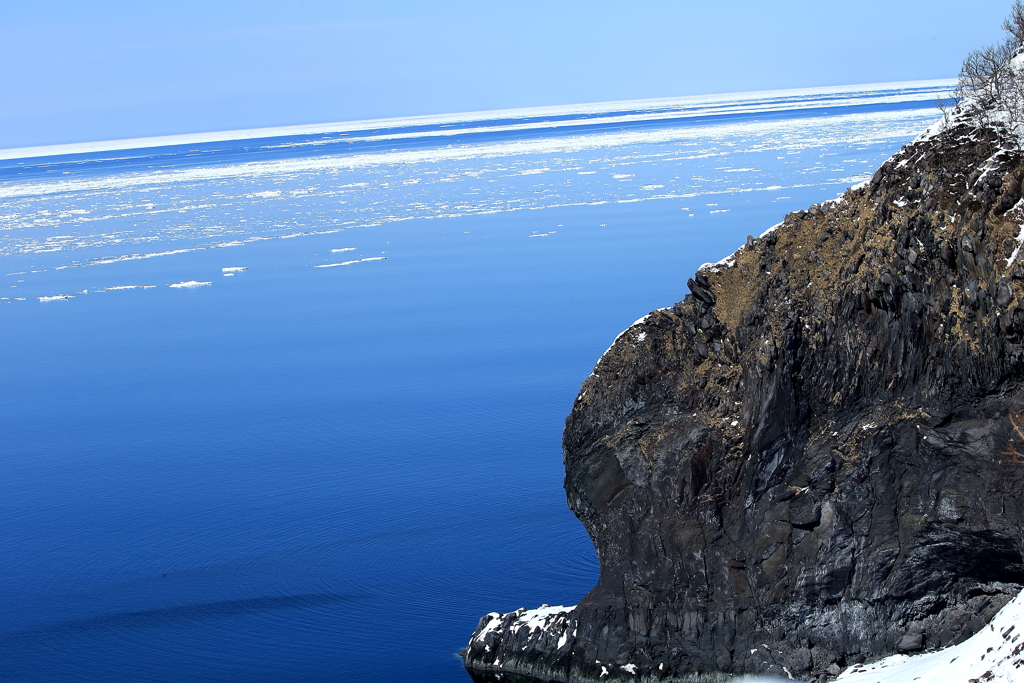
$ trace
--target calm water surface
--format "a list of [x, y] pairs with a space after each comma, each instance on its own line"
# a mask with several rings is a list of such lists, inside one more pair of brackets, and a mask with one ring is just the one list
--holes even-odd
[[939, 116], [930, 104], [949, 84], [935, 82], [450, 116], [46, 150], [0, 151], [0, 410], [3, 432], [0, 480], [0, 681], [466, 682], [457, 653], [485, 612], [577, 602], [597, 578], [593, 547], [563, 501], [560, 432], [580, 384], [615, 335], [646, 312], [683, 298], [687, 276], [797, 210], [868, 178], [878, 164]]

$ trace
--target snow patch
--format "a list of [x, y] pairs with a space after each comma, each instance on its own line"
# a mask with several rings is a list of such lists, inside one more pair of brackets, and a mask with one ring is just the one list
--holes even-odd
[[644, 316], [636, 321], [631, 325], [617, 335], [610, 346], [600, 356], [597, 364], [599, 364], [604, 357], [615, 345], [621, 337], [634, 328], [646, 322], [650, 316], [655, 313], [672, 309], [670, 307], [663, 307], [652, 312]]
[[501, 615], [496, 612], [491, 612], [484, 616], [489, 619], [489, 620], [482, 630], [477, 634], [476, 639], [481, 642], [484, 640], [487, 634], [497, 629], [501, 623]]
[[[715, 263], [704, 263], [698, 268], [698, 272], [701, 271], [718, 272], [723, 268], [729, 268], [735, 265], [737, 255], [746, 248], [746, 244], [743, 244], [726, 257]], [[784, 223], [780, 222], [773, 225], [760, 234], [757, 239], [763, 238], [775, 231]], [[711, 211], [712, 214], [718, 211]]]
[[705, 271], [714, 273], [718, 272], [723, 268], [729, 268], [735, 265], [736, 259], [735, 261], [736, 254], [740, 252], [744, 247], [744, 245], [735, 250], [734, 252], [716, 263], [704, 263], [698, 268], [698, 272]]
[[552, 617], [570, 612], [576, 607], [574, 606], [554, 606], [542, 605], [541, 607], [531, 610], [524, 610], [521, 616], [516, 619], [515, 628], [522, 626], [527, 627], [532, 632], [538, 629], [545, 629], [549, 624]]
[[1000, 610], [985, 628], [963, 643], [934, 652], [913, 656], [895, 655], [868, 665], [855, 665], [841, 674], [835, 681], [845, 683], [967, 683], [973, 679], [990, 683], [1021, 683], [1024, 679], [1024, 643], [1021, 631], [1024, 624], [1024, 591]]
[[[518, 634], [527, 629], [526, 639], [533, 639], [537, 636], [546, 641], [546, 637], [551, 637], [558, 634], [557, 649], [561, 649], [568, 643], [569, 637], [568, 629], [570, 622], [568, 616], [575, 606], [550, 606], [545, 604], [533, 610], [521, 608], [504, 615], [493, 612], [484, 616], [486, 620], [473, 639], [482, 644], [490, 633], [500, 630], [503, 624], [507, 624], [505, 631], [511, 634]], [[525, 651], [529, 646], [529, 641], [521, 649]], [[571, 636], [575, 637], [575, 629]], [[499, 665], [495, 661], [494, 666]]]
[[[1010, 257], [1006, 261], [1006, 268], [1010, 269], [1015, 262], [1024, 243], [1024, 225], [1022, 225], [1016, 237], [1017, 245]], [[1014, 208], [1020, 206], [1024, 199], [1021, 199]]]

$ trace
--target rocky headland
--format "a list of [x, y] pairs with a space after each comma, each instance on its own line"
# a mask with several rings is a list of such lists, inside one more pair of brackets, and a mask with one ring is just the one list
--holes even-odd
[[955, 112], [884, 163], [871, 180], [833, 200], [793, 214], [718, 264], [704, 266], [692, 277], [685, 300], [645, 316], [619, 336], [584, 383], [567, 420], [563, 441], [568, 503], [592, 537], [600, 563], [600, 580], [577, 606], [486, 615], [463, 652], [465, 666], [477, 681], [717, 681], [748, 672], [820, 680], [893, 654], [931, 651], [963, 642], [983, 628], [1024, 586], [1024, 438], [1016, 412], [1024, 403], [1024, 202], [1024, 153], [998, 129]]

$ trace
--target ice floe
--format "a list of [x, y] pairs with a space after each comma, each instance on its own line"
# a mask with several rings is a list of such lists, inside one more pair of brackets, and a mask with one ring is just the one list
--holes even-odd
[[313, 267], [318, 268], [328, 268], [351, 265], [364, 262], [387, 260], [387, 257], [368, 257], [370, 258], [359, 259], [336, 263], [321, 264]]
[[169, 283], [168, 287], [173, 288], [192, 288], [209, 285], [213, 285], [212, 281], [202, 281], [190, 280], [188, 281], [183, 281], [178, 283], [170, 284]]

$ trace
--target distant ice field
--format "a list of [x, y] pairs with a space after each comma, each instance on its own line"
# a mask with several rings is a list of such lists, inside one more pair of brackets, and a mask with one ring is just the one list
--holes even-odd
[[951, 87], [944, 81], [517, 110], [0, 151], [0, 412], [4, 437], [0, 452], [0, 682], [342, 681], [443, 683], [468, 680], [455, 654], [486, 612], [577, 602], [596, 581], [597, 563], [589, 540], [563, 500], [560, 432], [580, 384], [613, 338], [639, 316], [683, 298], [688, 277], [795, 210], [834, 196], [871, 175], [880, 163], [941, 115], [933, 103]]
[[644, 102], [513, 112], [372, 122], [322, 130], [244, 131], [227, 140], [190, 139], [186, 142], [127, 150], [128, 141], [106, 145], [114, 150], [79, 146], [6, 151], [10, 158], [0, 163], [0, 255], [52, 254], [35, 261], [43, 269], [95, 264], [299, 235], [323, 233], [402, 220], [612, 202], [707, 198], [730, 192], [773, 193], [790, 188], [857, 182], [880, 161], [872, 146], [889, 147], [915, 134], [938, 115], [934, 103], [951, 85], [945, 81], [862, 88], [837, 88], [819, 92], [797, 91]]
[[0, 160], [15, 160], [12, 169], [17, 169], [21, 160], [39, 157], [100, 161], [127, 161], [136, 155], [110, 156], [110, 152], [166, 148], [170, 155], [186, 149], [193, 153], [211, 143], [210, 151], [225, 147], [225, 143], [238, 142], [251, 144], [237, 149], [258, 152], [267, 149], [319, 145], [357, 140], [435, 137], [441, 138], [468, 133], [542, 129], [575, 128], [588, 124], [664, 122], [700, 124], [711, 117], [726, 118], [760, 113], [804, 110], [808, 114], [820, 109], [843, 110], [850, 113], [871, 105], [905, 110], [928, 102], [928, 97], [945, 96], [955, 83], [952, 79], [785, 90], [514, 109], [348, 122], [215, 132], [22, 148], [0, 149]]

